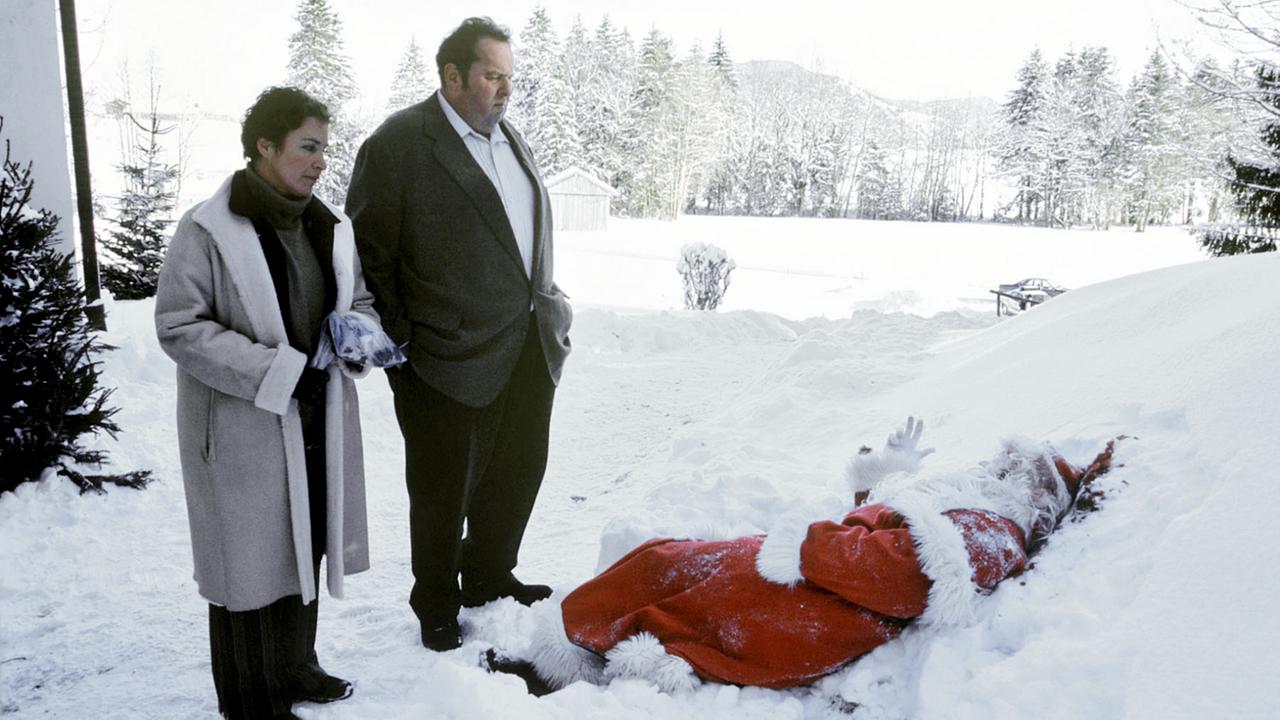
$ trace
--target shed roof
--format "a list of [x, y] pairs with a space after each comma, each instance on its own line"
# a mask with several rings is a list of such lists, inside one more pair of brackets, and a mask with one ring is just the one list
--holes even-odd
[[[592, 173], [578, 166], [573, 166], [559, 173], [544, 182], [549, 192], [553, 191], [558, 186], [577, 180], [585, 180], [594, 189], [598, 190], [600, 195], [614, 197], [618, 195], [618, 191], [605, 182], [599, 179]], [[575, 184], [581, 186], [580, 182]]]

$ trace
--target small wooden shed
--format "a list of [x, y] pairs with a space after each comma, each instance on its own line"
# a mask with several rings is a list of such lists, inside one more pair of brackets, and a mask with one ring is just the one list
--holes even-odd
[[615, 189], [589, 172], [579, 167], [571, 167], [552, 177], [545, 182], [551, 200], [554, 229], [558, 231], [602, 231], [606, 229], [611, 199], [619, 194]]

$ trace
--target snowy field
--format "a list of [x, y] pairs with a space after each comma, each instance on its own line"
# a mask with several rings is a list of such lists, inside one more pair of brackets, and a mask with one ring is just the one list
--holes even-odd
[[[303, 718], [723, 718], [732, 720], [822, 718], [1273, 718], [1280, 703], [1280, 624], [1273, 606], [1280, 593], [1280, 534], [1272, 514], [1280, 504], [1280, 369], [1280, 254], [1205, 261], [1184, 232], [1057, 232], [985, 225], [930, 225], [841, 221], [684, 218], [674, 224], [616, 221], [609, 233], [559, 236], [557, 279], [575, 303], [574, 346], [557, 398], [548, 475], [522, 551], [519, 576], [570, 590], [642, 538], [703, 531], [763, 532], [788, 511], [836, 518], [851, 502], [840, 481], [844, 461], [862, 442], [877, 445], [909, 413], [927, 419], [925, 444], [937, 448], [925, 470], [967, 466], [991, 454], [1001, 436], [1018, 433], [1051, 440], [1073, 460], [1087, 459], [1118, 433], [1137, 437], [1118, 446], [1119, 467], [1103, 479], [1104, 510], [1056, 533], [1029, 573], [984, 599], [978, 624], [956, 631], [912, 631], [813, 686], [783, 692], [708, 684], [687, 695], [666, 696], [641, 680], [572, 687], [537, 700], [514, 677], [485, 674], [476, 661], [487, 647], [527, 651], [535, 612], [506, 600], [462, 613], [466, 644], [444, 655], [423, 650], [406, 600], [410, 579], [402, 449], [385, 380], [378, 372], [360, 384], [366, 448], [373, 569], [348, 579], [348, 599], [321, 601], [319, 655], [328, 670], [355, 681], [355, 697], [331, 706], [298, 705]], [[174, 371], [153, 337], [150, 301], [109, 305], [113, 345], [104, 367], [126, 434], [107, 446], [119, 468], [153, 468], [158, 480], [149, 490], [78, 498], [72, 484], [55, 478], [0, 496], [0, 714], [17, 718], [216, 718], [208, 663], [205, 604], [194, 590], [174, 427]], [[674, 263], [680, 245], [699, 239], [724, 246], [739, 265], [721, 313], [682, 312]], [[1023, 315], [997, 320], [988, 288], [1032, 275], [1075, 289]]]

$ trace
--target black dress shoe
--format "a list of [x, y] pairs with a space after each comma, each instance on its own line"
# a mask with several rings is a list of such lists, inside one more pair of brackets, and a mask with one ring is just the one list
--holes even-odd
[[465, 581], [462, 591], [462, 605], [469, 608], [478, 607], [501, 598], [509, 597], [526, 606], [547, 598], [553, 593], [549, 586], [537, 584], [526, 584], [509, 575], [505, 581], [492, 584], [477, 583], [468, 585]]
[[421, 641], [424, 647], [439, 652], [449, 651], [462, 646], [462, 636], [460, 627], [456, 619], [446, 621], [440, 625], [433, 627], [421, 626]]

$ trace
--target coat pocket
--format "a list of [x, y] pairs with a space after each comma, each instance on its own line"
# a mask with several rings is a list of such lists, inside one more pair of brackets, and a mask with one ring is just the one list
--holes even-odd
[[216, 453], [214, 437], [215, 427], [215, 399], [216, 391], [211, 388], [207, 388], [207, 410], [204, 445], [202, 451], [202, 458], [207, 462], [212, 462], [216, 460]]
[[562, 292], [555, 290], [548, 292], [537, 290], [534, 297], [535, 309], [546, 325], [553, 329], [555, 336], [565, 347], [569, 346], [568, 334], [573, 318], [573, 309]]
[[424, 332], [444, 342], [451, 343], [459, 341], [461, 337], [462, 314], [448, 307], [426, 305], [415, 310], [412, 314], [414, 325], [410, 341], [412, 345], [412, 334], [418, 332]]

